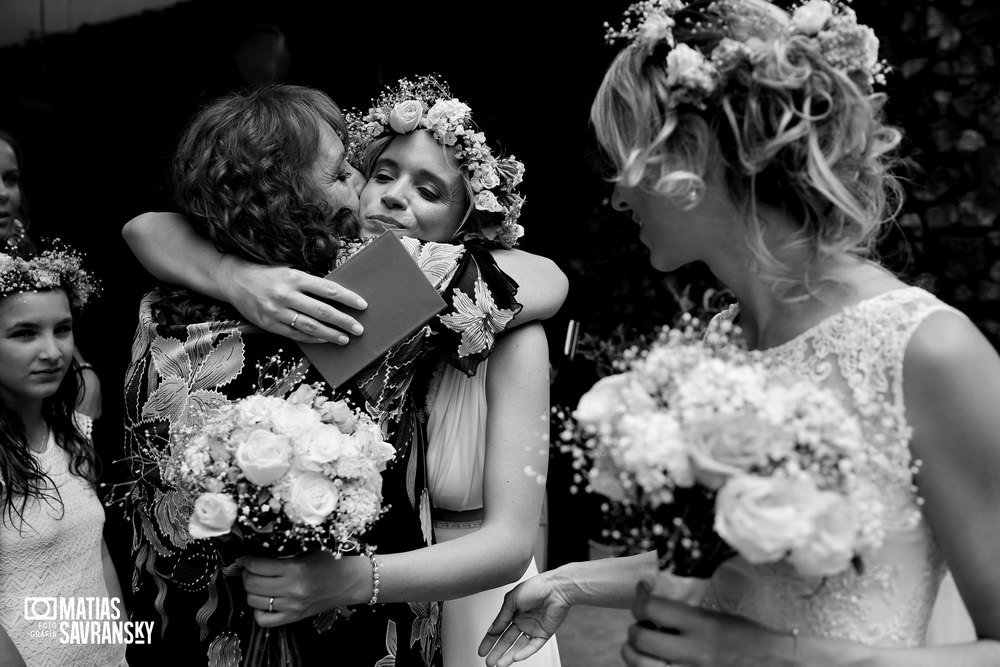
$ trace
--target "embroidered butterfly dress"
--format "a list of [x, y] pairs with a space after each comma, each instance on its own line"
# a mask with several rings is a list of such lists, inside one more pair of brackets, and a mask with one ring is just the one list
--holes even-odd
[[[293, 343], [236, 320], [164, 324], [155, 320], [157, 291], [143, 298], [126, 384], [126, 435], [135, 481], [128, 498], [133, 520], [135, 620], [152, 620], [163, 634], [150, 646], [133, 648], [136, 664], [238, 665], [245, 650], [251, 619], [237, 564], [238, 545], [217, 539], [191, 541], [185, 531], [191, 509], [159, 478], [158, 467], [167, 446], [170, 427], [183, 422], [191, 406], [220, 404], [261, 391], [261, 365], [277, 356], [290, 364], [267, 383], [267, 392], [279, 395], [291, 387], [291, 377], [305, 375], [304, 382], [323, 381]], [[521, 308], [514, 300], [516, 286], [496, 265], [486, 247], [470, 242], [465, 245], [425, 243], [403, 238], [404, 244], [449, 306], [421, 330], [404, 340], [338, 391], [366, 409], [381, 425], [398, 454], [383, 475], [383, 502], [389, 509], [363, 541], [377, 545], [380, 553], [406, 551], [428, 545], [431, 534], [425, 484], [425, 423], [423, 399], [431, 371], [442, 358], [469, 375], [491, 353], [494, 339]], [[360, 666], [440, 665], [438, 603], [397, 603], [358, 608], [344, 620], [329, 612], [295, 624], [303, 656], [324, 656], [315, 663]], [[471, 312], [468, 296], [489, 294], [489, 308]], [[472, 355], [461, 347], [473, 339], [484, 342]], [[364, 244], [353, 244], [337, 261], [343, 261]]]
[[[715, 573], [704, 606], [750, 618], [770, 628], [812, 636], [844, 639], [870, 645], [891, 646], [923, 646], [928, 622], [946, 566], [933, 533], [921, 510], [913, 475], [914, 464], [909, 447], [912, 430], [906, 416], [903, 392], [903, 361], [908, 342], [919, 325], [932, 313], [956, 311], [920, 288], [905, 287], [880, 294], [843, 309], [784, 344], [759, 352], [766, 363], [789, 369], [837, 392], [850, 410], [860, 419], [869, 461], [861, 475], [879, 495], [883, 508], [884, 543], [878, 550], [862, 555], [864, 570], [860, 573], [850, 570], [828, 579], [808, 579], [798, 576], [788, 564], [754, 566], [740, 558], [731, 559]], [[734, 318], [737, 311], [733, 307], [719, 318]]]

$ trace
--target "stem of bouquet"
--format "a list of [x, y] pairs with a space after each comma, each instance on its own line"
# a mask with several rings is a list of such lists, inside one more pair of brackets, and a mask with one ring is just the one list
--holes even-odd
[[293, 633], [289, 625], [265, 628], [260, 626], [255, 619], [252, 623], [251, 632], [247, 654], [243, 662], [243, 667], [299, 667], [302, 663], [302, 657]]
[[657, 540], [659, 573], [651, 580], [653, 594], [691, 605], [699, 605], [707, 593], [711, 578], [719, 567], [737, 553], [714, 530], [710, 507], [714, 509], [714, 492], [706, 489], [684, 489], [677, 492], [673, 508], [658, 517], [661, 525], [672, 527]]

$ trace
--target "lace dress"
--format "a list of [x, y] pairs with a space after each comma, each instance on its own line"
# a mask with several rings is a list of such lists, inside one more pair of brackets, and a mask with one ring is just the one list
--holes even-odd
[[[39, 637], [39, 622], [25, 619], [25, 597], [108, 598], [108, 591], [104, 576], [102, 549], [104, 509], [95, 492], [86, 480], [70, 472], [70, 457], [50, 433], [45, 450], [35, 454], [42, 469], [46, 471], [61, 495], [62, 506], [38, 498], [29, 499], [23, 514], [24, 522], [20, 532], [6, 517], [0, 527], [0, 623], [29, 667], [113, 667], [125, 664], [125, 644], [102, 644], [60, 643], [59, 635]], [[89, 438], [91, 422], [89, 418], [77, 414], [82, 430]]]
[[[483, 502], [483, 480], [486, 440], [486, 379], [489, 363], [484, 360], [476, 376], [468, 377], [453, 366], [444, 365], [439, 383], [429, 394], [427, 466], [428, 484], [433, 508], [448, 511], [448, 520], [440, 520], [441, 513], [433, 514], [436, 541], [445, 542], [479, 530]], [[441, 637], [444, 667], [462, 667], [484, 664], [477, 652], [480, 641], [499, 611], [505, 594], [519, 582], [513, 583], [462, 598], [447, 601], [443, 604]], [[554, 636], [538, 653], [518, 664], [527, 667], [560, 667], [557, 642]], [[533, 558], [520, 582], [539, 573]]]
[[[946, 567], [932, 531], [921, 511], [913, 477], [914, 464], [908, 447], [912, 429], [906, 418], [903, 391], [903, 364], [906, 347], [915, 330], [930, 315], [943, 311], [961, 314], [918, 287], [905, 287], [868, 298], [831, 316], [786, 343], [760, 352], [765, 361], [797, 372], [836, 391], [859, 418], [867, 441], [869, 464], [865, 477], [876, 487], [884, 508], [885, 543], [876, 552], [863, 554], [864, 572], [849, 571], [825, 580], [803, 578], [785, 564], [755, 566], [738, 557], [727, 562], [715, 573], [703, 605], [747, 617], [771, 628], [813, 636], [844, 639], [868, 645], [911, 647], [923, 645], [931, 613]], [[736, 317], [734, 308], [719, 317]]]

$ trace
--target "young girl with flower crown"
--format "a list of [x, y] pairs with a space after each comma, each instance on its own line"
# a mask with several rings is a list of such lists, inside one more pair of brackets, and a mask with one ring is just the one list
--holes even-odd
[[[23, 186], [23, 158], [19, 143], [11, 135], [0, 128], [0, 248], [5, 252], [33, 252], [36, 244], [29, 234], [31, 227], [28, 203]], [[102, 409], [100, 381], [94, 366], [86, 362], [79, 350], [75, 349], [74, 354], [82, 379], [83, 391], [80, 396], [78, 407], [79, 411], [96, 420], [101, 416]]]
[[103, 537], [104, 509], [95, 492], [96, 456], [90, 437], [92, 420], [74, 410], [81, 385], [74, 357], [73, 312], [95, 294], [96, 286], [90, 275], [81, 268], [79, 255], [58, 248], [35, 256], [0, 253], [0, 658], [3, 665], [125, 665], [124, 645], [60, 643], [53, 630], [41, 635], [38, 623], [27, 618], [26, 599], [35, 597], [76, 598], [118, 598], [110, 603], [124, 614], [118, 580]]
[[[1000, 504], [995, 485], [1000, 463], [1000, 356], [966, 317], [922, 289], [905, 284], [869, 257], [875, 238], [893, 216], [899, 188], [889, 168], [901, 133], [882, 121], [883, 96], [872, 92], [882, 75], [876, 36], [842, 3], [812, 0], [788, 13], [763, 0], [656, 0], [633, 5], [623, 28], [610, 36], [628, 40], [608, 70], [590, 111], [598, 139], [615, 169], [613, 205], [634, 220], [655, 268], [666, 271], [700, 260], [737, 296], [738, 303], [719, 318], [738, 323], [749, 346], [766, 365], [805, 377], [836, 393], [861, 425], [866, 460], [854, 472], [877, 490], [884, 541], [860, 556], [865, 568], [824, 578], [800, 576], [788, 565], [756, 565], [736, 556], [716, 570], [700, 608], [651, 593], [645, 581], [655, 570], [655, 554], [568, 565], [527, 581], [510, 593], [479, 650], [489, 665], [508, 665], [537, 651], [575, 603], [631, 606], [637, 622], [630, 629], [621, 653], [628, 665], [996, 665], [1000, 660], [1000, 579], [993, 562], [1000, 545]], [[925, 633], [943, 574], [950, 568], [975, 625], [977, 638], [944, 646], [927, 646]], [[745, 507], [746, 531], [780, 511], [780, 498]]]

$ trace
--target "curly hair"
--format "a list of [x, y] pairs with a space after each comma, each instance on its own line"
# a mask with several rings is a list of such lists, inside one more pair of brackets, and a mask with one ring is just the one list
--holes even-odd
[[[671, 103], [664, 57], [665, 44], [650, 52], [634, 42], [621, 51], [609, 68], [591, 107], [591, 120], [599, 143], [616, 169], [613, 181], [662, 193], [683, 209], [695, 206], [705, 192], [705, 175], [718, 167], [731, 198], [745, 214], [745, 238], [760, 271], [774, 282], [776, 292], [792, 300], [811, 294], [815, 285], [830, 280], [822, 273], [825, 260], [842, 253], [873, 257], [875, 242], [899, 209], [902, 190], [892, 172], [901, 132], [883, 123], [884, 95], [873, 94], [866, 82], [831, 65], [807, 39], [795, 34], [776, 39], [768, 22], [740, 25], [741, 31], [761, 30], [740, 37], [758, 37], [767, 47], [732, 70], [705, 109]], [[717, 4], [693, 2], [678, 18], [677, 40], [709, 53], [726, 35], [719, 27], [727, 17], [705, 17]], [[775, 246], [764, 241], [767, 221], [759, 212], [760, 204], [784, 211], [798, 226]], [[803, 251], [809, 260], [805, 274], [780, 259]], [[761, 0], [745, 0], [751, 7]]]
[[[17, 528], [19, 532], [23, 529], [25, 509], [29, 499], [34, 498], [62, 508], [61, 496], [57, 487], [49, 476], [40, 466], [36, 457], [31, 454], [21, 415], [0, 396], [0, 478], [3, 488], [0, 498], [0, 522]], [[82, 372], [74, 358], [69, 370], [55, 393], [42, 401], [42, 416], [51, 429], [57, 445], [70, 454], [70, 472], [88, 481], [94, 489], [99, 472], [99, 460], [92, 444], [80, 431], [76, 424], [75, 411], [83, 390]]]
[[[466, 170], [459, 168], [465, 199], [465, 213], [453, 240], [458, 243], [473, 238], [482, 240], [486, 247], [497, 248], [510, 248], [497, 233], [503, 225], [506, 214], [476, 209], [474, 202], [474, 191], [470, 176]], [[403, 135], [395, 134], [389, 134], [372, 140], [360, 155], [361, 170], [366, 179], [371, 179], [376, 163], [393, 139]], [[448, 151], [448, 147], [441, 145], [441, 151]]]
[[[274, 84], [222, 96], [199, 111], [182, 134], [173, 162], [173, 197], [195, 229], [212, 240], [219, 251], [265, 265], [286, 265], [315, 274], [324, 274], [333, 264], [340, 235], [355, 235], [360, 227], [355, 210], [334, 210], [308, 175], [320, 147], [321, 123], [326, 123], [347, 143], [346, 126], [341, 110], [325, 93], [308, 87]], [[176, 323], [202, 318], [240, 319], [235, 310], [186, 290], [164, 290], [155, 310], [161, 322]]]
[[229, 94], [209, 104], [196, 115], [181, 137], [173, 163], [174, 198], [194, 226], [212, 239], [219, 250], [262, 264], [284, 264], [316, 273], [328, 269], [336, 251], [336, 214], [308, 177], [320, 144], [320, 123], [327, 123], [346, 142], [346, 128], [341, 111], [329, 97], [316, 89], [287, 85], [268, 85], [245, 92]]

